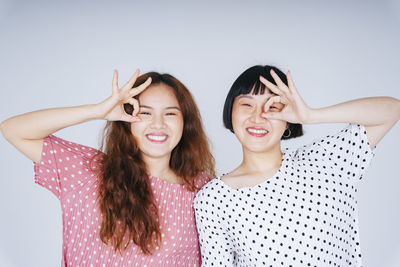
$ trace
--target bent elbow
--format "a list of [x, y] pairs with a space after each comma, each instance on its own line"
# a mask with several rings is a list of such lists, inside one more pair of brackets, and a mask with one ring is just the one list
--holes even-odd
[[7, 139], [7, 132], [6, 128], [7, 128], [5, 124], [6, 124], [6, 121], [2, 121], [0, 124], [0, 130], [2, 134], [4, 137], [5, 138]]
[[8, 120], [4, 120], [6, 121], [2, 121], [0, 125], [0, 129], [1, 133], [6, 140], [10, 142], [10, 141], [12, 137], [10, 126], [8, 122]]
[[391, 98], [393, 102], [393, 105], [392, 105], [394, 113], [393, 116], [394, 114], [394, 120], [396, 121], [400, 120], [400, 100], [395, 98]]
[[385, 97], [384, 100], [383, 104], [385, 109], [386, 109], [386, 122], [389, 123], [397, 122], [400, 118], [400, 100], [396, 98], [392, 97]]
[[399, 99], [395, 99], [397, 108], [397, 120], [399, 120], [400, 118], [400, 100]]

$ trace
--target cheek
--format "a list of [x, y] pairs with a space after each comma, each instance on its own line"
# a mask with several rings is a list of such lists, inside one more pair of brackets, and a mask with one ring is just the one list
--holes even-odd
[[174, 132], [176, 136], [181, 136], [182, 134], [184, 125], [183, 118], [178, 118], [180, 119], [175, 119], [168, 122], [169, 128]]
[[235, 130], [235, 127], [239, 127], [241, 123], [245, 118], [246, 114], [242, 111], [239, 110], [234, 107], [232, 110], [232, 126]]
[[270, 122], [273, 128], [275, 133], [280, 137], [281, 137], [286, 129], [287, 125], [287, 123], [283, 121], [277, 120], [271, 120]]
[[145, 127], [143, 122], [134, 122], [136, 123], [131, 123], [131, 127], [130, 127], [132, 135], [136, 137], [138, 137], [143, 131]]
[[179, 135], [180, 136], [182, 136], [184, 125], [183, 119], [179, 121], [176, 126], [177, 132]]

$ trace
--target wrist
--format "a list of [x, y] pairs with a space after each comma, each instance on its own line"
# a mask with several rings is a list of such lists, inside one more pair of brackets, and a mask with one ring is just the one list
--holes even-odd
[[313, 124], [318, 123], [319, 119], [318, 115], [320, 114], [320, 109], [318, 109], [310, 108], [308, 114], [303, 122], [303, 124]]
[[84, 106], [85, 110], [84, 111], [88, 116], [88, 120], [100, 120], [104, 119], [104, 117], [101, 111], [101, 103], [97, 103], [99, 104], [89, 104]]

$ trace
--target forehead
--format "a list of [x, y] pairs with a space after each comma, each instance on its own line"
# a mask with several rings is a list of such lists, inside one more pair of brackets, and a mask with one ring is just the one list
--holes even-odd
[[140, 94], [138, 100], [139, 98], [139, 103], [147, 106], [154, 107], [161, 107], [178, 106], [179, 108], [179, 104], [177, 99], [173, 90], [174, 89], [169, 86], [162, 83], [159, 84], [155, 84], [151, 85]]
[[276, 95], [274, 94], [268, 90], [267, 92], [267, 90], [262, 94], [253, 94], [253, 92], [251, 92], [247, 94], [241, 94], [235, 97], [235, 101], [243, 99], [246, 100], [264, 101], [270, 98], [270, 97]]

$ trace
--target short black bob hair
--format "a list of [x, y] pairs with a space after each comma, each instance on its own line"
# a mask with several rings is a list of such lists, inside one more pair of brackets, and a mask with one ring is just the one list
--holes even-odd
[[[275, 72], [284, 83], [288, 86], [287, 78], [285, 74], [280, 70], [276, 67], [267, 65], [264, 66], [258, 65], [251, 67], [245, 71], [236, 79], [231, 88], [226, 98], [223, 111], [223, 121], [225, 128], [229, 129], [234, 134], [232, 123], [232, 110], [234, 101], [237, 96], [244, 94], [248, 94], [251, 92], [256, 95], [259, 94], [264, 94], [265, 90], [268, 89], [264, 84], [259, 81], [259, 76], [262, 76], [272, 83], [276, 85], [274, 80], [270, 73], [271, 69], [275, 71]], [[283, 140], [298, 137], [303, 135], [303, 130], [301, 124], [288, 123], [288, 127], [290, 135], [285, 133], [281, 138]]]

